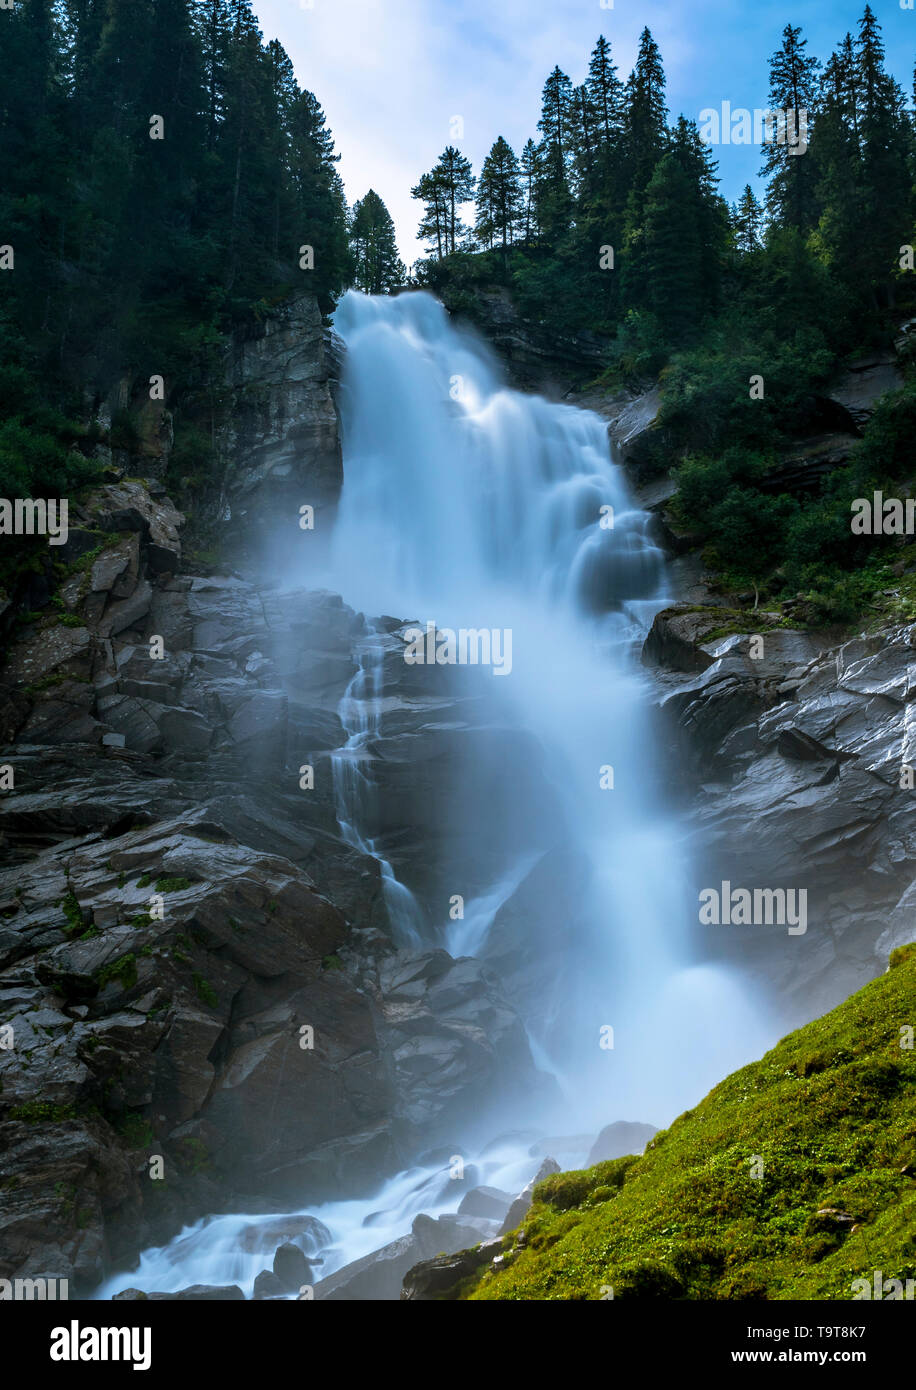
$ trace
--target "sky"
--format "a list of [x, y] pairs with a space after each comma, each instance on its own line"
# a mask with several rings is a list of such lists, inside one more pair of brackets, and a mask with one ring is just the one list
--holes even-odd
[[[586, 75], [589, 57], [600, 33], [609, 40], [622, 78], [632, 69], [642, 28], [648, 24], [663, 54], [671, 119], [682, 113], [695, 120], [705, 108], [767, 108], [768, 64], [787, 22], [802, 27], [810, 52], [825, 61], [848, 29], [855, 33], [866, 0], [614, 0], [253, 0], [265, 39], [278, 38], [292, 59], [300, 85], [312, 90], [324, 108], [341, 159], [339, 167], [351, 205], [372, 187], [383, 199], [395, 221], [401, 255], [409, 268], [425, 251], [415, 235], [420, 207], [409, 191], [450, 142], [462, 149], [477, 173], [493, 141], [502, 134], [518, 153], [529, 136], [536, 138], [542, 85], [556, 63], [578, 84]], [[911, 92], [916, 39], [916, 11], [900, 8], [911, 0], [871, 0], [885, 37], [888, 66], [907, 92]], [[761, 158], [758, 146], [717, 146], [722, 195], [734, 202], [747, 182], [756, 185]]]

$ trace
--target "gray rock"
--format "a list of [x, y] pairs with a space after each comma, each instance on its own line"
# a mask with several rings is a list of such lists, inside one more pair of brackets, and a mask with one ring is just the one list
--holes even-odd
[[531, 1207], [534, 1188], [547, 1177], [561, 1171], [559, 1164], [552, 1157], [547, 1157], [540, 1166], [535, 1176], [513, 1201], [500, 1230], [500, 1235], [507, 1234], [521, 1224]]
[[502, 1221], [506, 1216], [513, 1200], [512, 1195], [494, 1187], [479, 1186], [466, 1193], [458, 1208], [458, 1216], [481, 1217]]
[[654, 1127], [644, 1123], [618, 1121], [605, 1126], [596, 1139], [588, 1155], [587, 1166], [591, 1166], [600, 1162], [643, 1152], [648, 1142], [659, 1131]]
[[268, 1270], [262, 1270], [256, 1277], [253, 1288], [253, 1298], [257, 1300], [277, 1297], [281, 1297], [291, 1291], [276, 1274]]
[[311, 1283], [312, 1277], [311, 1267], [303, 1251], [297, 1246], [288, 1242], [279, 1246], [275, 1253], [273, 1263], [273, 1274], [287, 1292], [296, 1292], [304, 1285]]

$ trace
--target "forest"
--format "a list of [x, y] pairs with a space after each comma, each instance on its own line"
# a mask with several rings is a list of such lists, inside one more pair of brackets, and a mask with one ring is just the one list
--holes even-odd
[[[732, 206], [718, 192], [717, 163], [695, 120], [669, 113], [662, 54], [647, 27], [631, 74], [622, 77], [607, 39], [599, 37], [578, 86], [556, 66], [546, 79], [538, 129], [518, 154], [498, 135], [478, 174], [453, 144], [411, 190], [422, 209], [418, 235], [429, 252], [408, 271], [399, 257], [391, 215], [374, 189], [348, 208], [331, 133], [316, 95], [301, 89], [281, 43], [264, 41], [249, 0], [32, 0], [5, 15], [0, 57], [0, 130], [7, 171], [0, 197], [4, 270], [0, 328], [0, 493], [51, 496], [92, 480], [98, 431], [89, 408], [114, 379], [161, 377], [176, 421], [173, 475], [196, 477], [212, 468], [211, 443], [193, 419], [228, 338], [306, 288], [328, 313], [348, 286], [379, 294], [426, 286], [473, 321], [481, 286], [505, 285], [522, 317], [547, 334], [595, 333], [605, 348], [599, 386], [637, 389], [660, 378], [663, 395], [651, 466], [661, 476], [676, 468], [679, 516], [687, 532], [699, 531], [726, 586], [802, 602], [811, 620], [852, 621], [886, 585], [894, 549], [851, 534], [850, 500], [905, 482], [911, 469], [916, 399], [911, 385], [883, 401], [854, 457], [816, 487], [789, 494], [773, 487], [774, 466], [793, 440], [827, 430], [822, 397], [844, 361], [887, 347], [914, 310], [916, 135], [912, 99], [886, 70], [881, 28], [870, 6], [828, 57], [811, 55], [801, 28], [787, 24], [768, 67], [770, 111], [805, 113], [805, 140], [771, 139], [762, 146], [763, 201], [749, 185]], [[127, 409], [111, 420], [112, 442], [131, 446]]]

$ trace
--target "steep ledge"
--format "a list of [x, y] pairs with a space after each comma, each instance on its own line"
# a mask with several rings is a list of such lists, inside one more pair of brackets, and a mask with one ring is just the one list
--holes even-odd
[[225, 495], [229, 517], [224, 536], [228, 545], [256, 557], [269, 553], [276, 564], [278, 547], [287, 552], [300, 538], [300, 507], [310, 504], [315, 510], [317, 535], [326, 534], [342, 484], [342, 458], [334, 396], [343, 350], [341, 340], [324, 324], [315, 298], [304, 295], [269, 314], [256, 334], [237, 338], [230, 349], [227, 373], [229, 391], [220, 446], [226, 469]]

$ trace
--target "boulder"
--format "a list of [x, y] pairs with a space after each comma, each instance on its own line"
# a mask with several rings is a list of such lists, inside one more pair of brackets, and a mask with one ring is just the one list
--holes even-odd
[[653, 1126], [644, 1123], [618, 1121], [605, 1126], [598, 1135], [588, 1155], [587, 1166], [592, 1166], [601, 1162], [643, 1152], [650, 1139], [659, 1131]]

